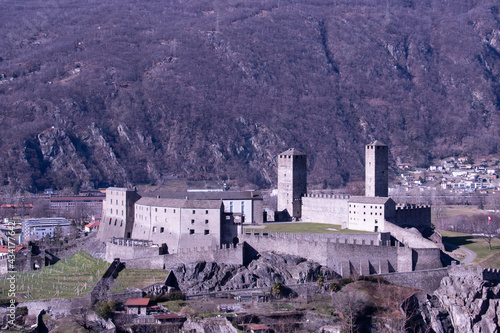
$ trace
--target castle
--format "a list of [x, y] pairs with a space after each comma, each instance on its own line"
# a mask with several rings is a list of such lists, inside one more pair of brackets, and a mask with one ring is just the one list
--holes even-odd
[[403, 227], [414, 227], [422, 229], [431, 227], [431, 206], [397, 205], [388, 195], [388, 146], [376, 141], [365, 146], [365, 196], [333, 195], [316, 195], [307, 193], [306, 155], [294, 149], [289, 149], [278, 156], [278, 211], [285, 212], [284, 216], [288, 216], [294, 220], [300, 220], [306, 222], [315, 222], [341, 224], [343, 228], [354, 230], [378, 232], [384, 232], [391, 228], [388, 223]]
[[174, 263], [204, 260], [222, 261], [226, 263], [243, 264], [251, 260], [258, 252], [271, 251], [302, 256], [326, 266], [343, 276], [354, 274], [378, 274], [396, 272], [407, 272], [441, 267], [440, 248], [433, 242], [424, 238], [417, 230], [404, 227], [430, 228], [431, 208], [427, 206], [398, 206], [388, 195], [388, 147], [376, 141], [366, 146], [366, 175], [365, 196], [333, 195], [315, 195], [307, 193], [307, 156], [295, 149], [290, 149], [278, 155], [278, 216], [298, 221], [341, 224], [343, 228], [364, 231], [339, 234], [248, 234], [243, 231], [244, 224], [258, 224], [263, 222], [262, 194], [253, 191], [237, 192], [203, 192], [169, 193], [158, 196], [139, 195], [135, 190], [114, 187], [107, 189], [103, 209], [103, 217], [98, 237], [107, 242], [107, 261], [118, 257], [134, 267], [164, 268]]

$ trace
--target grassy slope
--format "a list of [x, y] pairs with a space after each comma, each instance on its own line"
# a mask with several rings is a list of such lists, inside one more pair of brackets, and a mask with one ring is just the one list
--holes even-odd
[[488, 243], [482, 238], [471, 235], [447, 231], [440, 231], [443, 236], [443, 242], [452, 244], [458, 246], [464, 247], [476, 253], [477, 257], [473, 263], [485, 267], [500, 268], [500, 240], [495, 238], [492, 242], [492, 249], [489, 251]]
[[159, 269], [126, 269], [120, 272], [118, 277], [115, 281], [111, 290], [113, 292], [122, 291], [127, 288], [131, 288], [133, 287], [141, 289], [151, 285], [155, 283], [164, 282], [168, 274], [168, 271]]
[[[36, 299], [64, 298], [81, 297], [89, 294], [107, 269], [110, 264], [100, 259], [96, 259], [86, 252], [81, 251], [71, 257], [60, 261], [54, 265], [46, 267], [37, 271], [15, 273], [17, 290], [16, 295], [19, 299], [27, 300]], [[162, 282], [166, 279], [168, 272], [164, 270], [142, 269], [124, 269], [119, 275], [113, 287], [112, 291], [121, 291], [130, 287], [143, 288], [158, 282]], [[5, 278], [0, 281], [0, 298], [6, 298], [8, 291], [8, 282]]]
[[[54, 265], [46, 267], [38, 271], [20, 272], [16, 274], [17, 297], [27, 299], [69, 298], [88, 295], [98, 281], [109, 266], [109, 263], [102, 260], [93, 258], [90, 254], [82, 251], [69, 258], [60, 261]], [[1, 289], [1, 295], [5, 296], [8, 289], [7, 282], [4, 278], [0, 283]]]

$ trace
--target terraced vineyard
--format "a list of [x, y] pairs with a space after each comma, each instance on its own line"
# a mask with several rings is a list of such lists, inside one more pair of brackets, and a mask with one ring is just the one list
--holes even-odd
[[111, 290], [111, 292], [118, 292], [133, 287], [141, 289], [156, 283], [163, 283], [168, 275], [168, 271], [160, 269], [125, 269], [119, 273], [118, 277], [115, 281]]
[[[17, 290], [16, 293], [17, 300], [26, 300], [56, 298], [66, 298], [88, 296], [110, 264], [100, 259], [96, 259], [86, 252], [80, 251], [71, 257], [60, 261], [54, 265], [46, 267], [37, 271], [21, 272], [15, 273]], [[9, 281], [3, 278], [0, 282], [0, 298], [6, 298], [9, 288]]]

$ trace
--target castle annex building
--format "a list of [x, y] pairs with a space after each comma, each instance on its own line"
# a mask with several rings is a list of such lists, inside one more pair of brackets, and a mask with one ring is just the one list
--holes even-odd
[[[376, 141], [365, 146], [365, 196], [358, 196], [326, 194], [315, 195], [306, 193], [306, 156], [291, 149], [279, 155], [279, 165], [278, 182], [279, 186], [278, 203], [283, 202], [281, 206], [278, 204], [278, 210], [286, 210], [293, 213], [292, 219], [307, 222], [314, 222], [340, 224], [344, 228], [363, 231], [383, 232], [388, 230], [387, 222], [402, 227], [431, 228], [431, 206], [397, 205], [388, 195], [388, 146]], [[296, 163], [290, 161], [301, 161]], [[286, 163], [281, 163], [282, 159]], [[293, 201], [288, 199], [293, 197]], [[292, 158], [296, 156], [300, 158]]]

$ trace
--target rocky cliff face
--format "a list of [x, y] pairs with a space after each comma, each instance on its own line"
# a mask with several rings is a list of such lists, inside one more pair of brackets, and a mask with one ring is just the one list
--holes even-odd
[[278, 255], [266, 252], [261, 254], [260, 258], [253, 261], [247, 266], [226, 265], [222, 263], [208, 262], [201, 262], [189, 264], [183, 264], [176, 267], [167, 268], [173, 271], [178, 281], [180, 289], [187, 294], [247, 288], [270, 287], [276, 282], [281, 282], [286, 285], [301, 282], [316, 282], [319, 275], [334, 277], [334, 273], [318, 264], [299, 257], [287, 255]]
[[442, 333], [447, 332], [466, 333], [491, 333], [498, 332], [500, 315], [500, 284], [484, 280], [477, 276], [452, 276], [443, 278], [440, 288], [435, 291], [433, 295], [419, 294], [412, 296], [405, 310], [417, 320], [409, 325], [415, 324], [422, 332], [429, 328], [431, 332]]
[[62, 0], [51, 7], [41, 0], [32, 0], [19, 7], [15, 1], [6, 1], [0, 14], [0, 39], [0, 148], [4, 157], [0, 160], [0, 181], [2, 185], [34, 191], [52, 187], [72, 186], [76, 182], [97, 186], [158, 183], [163, 179], [179, 178], [224, 180], [237, 178], [243, 186], [265, 187], [276, 184], [276, 155], [293, 146], [308, 154], [310, 184], [337, 186], [351, 180], [360, 181], [363, 177], [364, 144], [377, 139], [391, 146], [391, 159], [400, 158], [424, 166], [433, 158], [468, 152], [474, 156], [499, 152], [500, 106], [500, 9], [492, 0], [420, 1], [398, 0], [316, 0], [182, 1], [135, 0], [84, 1]]

